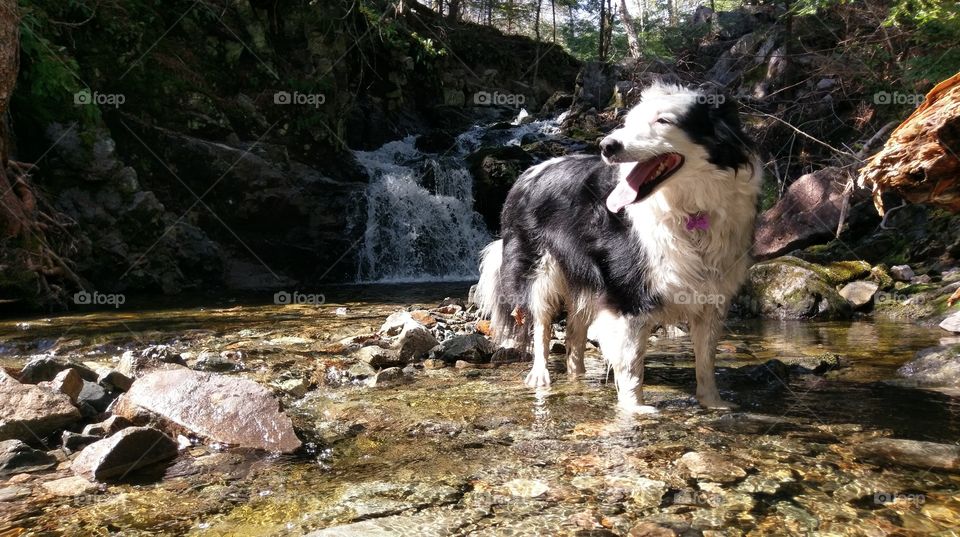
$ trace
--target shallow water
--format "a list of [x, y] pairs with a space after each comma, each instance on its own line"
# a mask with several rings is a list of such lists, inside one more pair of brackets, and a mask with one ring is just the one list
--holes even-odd
[[[703, 411], [695, 405], [690, 339], [662, 337], [652, 345], [647, 367], [647, 400], [662, 412], [645, 419], [620, 416], [614, 409], [615, 392], [595, 351], [590, 353], [586, 380], [570, 382], [555, 370], [553, 388], [534, 391], [520, 385], [527, 363], [489, 369], [447, 369], [419, 372], [408, 382], [392, 387], [367, 388], [357, 383], [323, 382], [348, 364], [328, 344], [345, 336], [374, 331], [389, 313], [412, 304], [436, 305], [445, 296], [466, 296], [465, 284], [347, 287], [326, 290], [323, 306], [276, 306], [269, 297], [244, 297], [220, 302], [198, 298], [195, 304], [141, 300], [121, 309], [0, 322], [0, 366], [19, 367], [29, 355], [47, 353], [107, 363], [124, 351], [159, 343], [173, 344], [188, 355], [203, 350], [241, 350], [246, 376], [265, 382], [286, 374], [318, 379], [316, 388], [301, 400], [283, 399], [309, 448], [302, 455], [282, 457], [199, 446], [189, 449], [171, 465], [140, 476], [140, 482], [104, 485], [95, 493], [73, 498], [53, 498], [40, 483], [69, 475], [68, 470], [36, 474], [23, 483], [0, 480], [0, 489], [18, 486], [30, 494], [0, 503], [0, 535], [299, 535], [328, 528], [322, 535], [563, 535], [602, 530], [624, 535], [641, 520], [692, 532], [716, 531], [715, 535], [877, 535], [931, 532], [952, 536], [960, 524], [960, 482], [957, 475], [904, 467], [880, 467], [856, 460], [852, 448], [867, 439], [882, 435], [955, 444], [960, 438], [957, 399], [945, 393], [913, 389], [887, 382], [917, 350], [937, 344], [943, 332], [913, 325], [883, 323], [731, 322], [720, 346], [719, 381], [724, 396], [742, 406], [737, 413]], [[724, 485], [687, 476], [676, 462], [688, 451], [719, 453], [746, 473]], [[772, 359], [812, 365], [835, 354], [845, 366], [824, 375], [796, 374], [780, 380], [762, 367], [736, 370]]]

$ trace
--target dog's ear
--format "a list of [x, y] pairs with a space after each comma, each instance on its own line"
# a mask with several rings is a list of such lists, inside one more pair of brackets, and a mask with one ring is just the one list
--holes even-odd
[[716, 151], [711, 151], [712, 155], [718, 153], [722, 156], [717, 164], [734, 168], [750, 163], [750, 154], [753, 150], [754, 145], [752, 141], [744, 131], [741, 122], [738, 102], [717, 85], [708, 83], [700, 86], [699, 90], [703, 96], [703, 105], [707, 106], [709, 119], [714, 131], [713, 142]]

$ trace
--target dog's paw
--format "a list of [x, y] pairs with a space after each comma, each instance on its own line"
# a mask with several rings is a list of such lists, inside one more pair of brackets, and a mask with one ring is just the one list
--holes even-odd
[[659, 414], [659, 410], [653, 406], [640, 404], [633, 402], [628, 403], [619, 403], [618, 407], [623, 413], [638, 415], [652, 415]]
[[707, 409], [716, 410], [735, 410], [740, 407], [734, 403], [733, 403], [717, 398], [711, 398], [709, 399], [703, 399], [699, 401], [701, 406]]
[[535, 368], [526, 376], [525, 385], [531, 388], [544, 387], [550, 386], [550, 375], [548, 370]]

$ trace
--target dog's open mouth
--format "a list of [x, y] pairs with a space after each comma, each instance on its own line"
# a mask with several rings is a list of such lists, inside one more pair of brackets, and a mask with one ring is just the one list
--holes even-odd
[[610, 211], [615, 213], [628, 205], [643, 200], [653, 192], [655, 188], [675, 173], [684, 164], [684, 157], [677, 153], [666, 153], [644, 161], [637, 163], [624, 180], [619, 181], [612, 193], [607, 198], [607, 207]]

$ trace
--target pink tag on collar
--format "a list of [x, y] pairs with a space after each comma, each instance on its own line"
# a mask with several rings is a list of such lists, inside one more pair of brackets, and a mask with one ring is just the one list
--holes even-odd
[[687, 215], [686, 224], [686, 228], [688, 231], [701, 230], [707, 230], [709, 227], [709, 215], [703, 212], [699, 212], [688, 216]]

